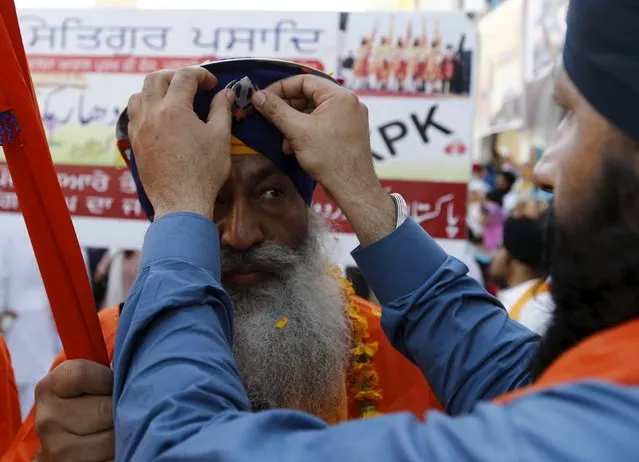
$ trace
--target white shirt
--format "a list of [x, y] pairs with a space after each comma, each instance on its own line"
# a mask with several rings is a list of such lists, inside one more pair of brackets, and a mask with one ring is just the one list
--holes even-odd
[[[554, 304], [551, 294], [546, 291], [536, 293], [522, 307], [518, 321], [529, 329], [540, 335], [544, 334], [554, 311]], [[520, 300], [525, 297], [528, 290], [539, 283], [539, 279], [534, 279], [508, 289], [500, 291], [499, 298], [506, 310], [510, 313]]]
[[23, 416], [28, 412], [34, 400], [33, 391], [37, 382], [47, 374], [53, 361], [61, 349], [61, 345], [48, 300], [32, 247], [25, 226], [24, 234], [5, 238], [0, 244], [0, 310], [8, 310], [16, 313], [17, 317], [5, 334], [6, 343], [10, 351], [16, 381], [20, 394], [21, 409]]

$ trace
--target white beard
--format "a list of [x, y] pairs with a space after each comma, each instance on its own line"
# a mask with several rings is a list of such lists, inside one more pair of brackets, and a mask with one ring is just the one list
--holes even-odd
[[[302, 248], [295, 251], [277, 244], [265, 244], [251, 251], [250, 260], [273, 270], [277, 277], [252, 287], [227, 288], [234, 304], [234, 320], [235, 334], [233, 351], [242, 380], [254, 409], [289, 408], [308, 412], [318, 416], [326, 416], [335, 412], [341, 401], [349, 365], [351, 336], [350, 323], [345, 310], [347, 301], [340, 281], [328, 273], [328, 259], [321, 243], [327, 237], [327, 230], [321, 218], [309, 211], [308, 235]], [[226, 248], [222, 253], [222, 266], [233, 261], [233, 257]], [[276, 327], [277, 322], [288, 319], [284, 327]]]

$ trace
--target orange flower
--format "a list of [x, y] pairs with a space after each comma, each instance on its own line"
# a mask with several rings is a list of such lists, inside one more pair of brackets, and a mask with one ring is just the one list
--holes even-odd
[[382, 396], [380, 391], [367, 390], [363, 390], [356, 394], [355, 395], [355, 399], [359, 401], [364, 401], [362, 400], [371, 401], [377, 401], [381, 400]]

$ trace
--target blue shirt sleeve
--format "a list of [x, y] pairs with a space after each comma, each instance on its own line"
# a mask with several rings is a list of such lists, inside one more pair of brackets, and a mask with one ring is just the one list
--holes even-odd
[[373, 291], [384, 307], [382, 311], [382, 325], [393, 345], [421, 369], [442, 405], [452, 414], [468, 412], [481, 400], [489, 400], [531, 382], [528, 365], [537, 350], [539, 337], [518, 323], [511, 320], [499, 301], [487, 293], [479, 283], [467, 275], [467, 267], [456, 259], [447, 255], [417, 223], [409, 219], [394, 232], [369, 247], [355, 249], [353, 256]]
[[117, 332], [114, 359], [114, 419], [117, 430], [116, 453], [121, 461], [152, 461], [158, 450], [157, 444], [170, 446], [186, 439], [197, 432], [211, 417], [227, 410], [250, 410], [250, 404], [241, 383], [231, 351], [232, 337], [232, 303], [220, 284], [219, 238], [215, 225], [204, 217], [188, 213], [167, 215], [151, 225], [147, 233], [136, 280], [124, 305]]
[[634, 460], [636, 453], [635, 423], [639, 420], [639, 390], [600, 383], [584, 383], [556, 388], [521, 398], [506, 406], [479, 404], [472, 414], [456, 417], [430, 412], [424, 424], [407, 413], [329, 427], [319, 419], [299, 412], [279, 410], [252, 413], [231, 353], [232, 331], [231, 305], [219, 282], [219, 241], [214, 225], [204, 218], [189, 213], [165, 216], [152, 225], [147, 235], [138, 277], [123, 311], [116, 340], [114, 397], [116, 460], [129, 462], [168, 461], [192, 462], [205, 460], [294, 462], [382, 460], [407, 462], [501, 460]]

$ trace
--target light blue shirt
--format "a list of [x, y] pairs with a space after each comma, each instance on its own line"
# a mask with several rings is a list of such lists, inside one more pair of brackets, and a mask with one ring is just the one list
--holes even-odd
[[280, 410], [252, 413], [232, 355], [232, 305], [220, 282], [219, 238], [215, 225], [201, 216], [183, 213], [166, 216], [151, 225], [144, 244], [138, 277], [123, 310], [117, 335], [114, 364], [114, 405], [117, 461], [277, 461], [396, 461], [400, 462], [456, 461], [639, 461], [639, 389], [595, 381], [562, 386], [520, 398], [505, 406], [484, 402], [531, 382], [526, 368], [537, 348], [539, 337], [509, 318], [502, 306], [465, 272], [467, 267], [444, 252], [415, 222], [408, 220], [392, 234], [367, 248], [359, 248], [352, 254], [383, 306], [382, 324], [393, 345], [422, 370], [439, 399], [452, 416], [430, 411], [424, 424], [408, 413], [386, 416], [329, 427], [323, 421], [300, 412]]

